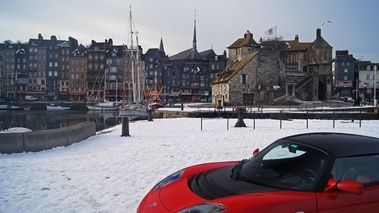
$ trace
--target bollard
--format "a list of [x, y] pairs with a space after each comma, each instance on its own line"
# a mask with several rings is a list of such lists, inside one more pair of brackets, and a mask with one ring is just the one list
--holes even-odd
[[122, 121], [122, 135], [120, 136], [130, 136], [129, 133], [129, 119], [128, 117], [124, 117]]
[[153, 121], [153, 110], [152, 109], [148, 109], [148, 121]]
[[243, 115], [245, 111], [245, 108], [239, 107], [236, 108], [236, 109], [238, 117], [237, 124], [236, 122], [235, 127], [246, 127], [246, 123], [245, 125], [243, 118]]

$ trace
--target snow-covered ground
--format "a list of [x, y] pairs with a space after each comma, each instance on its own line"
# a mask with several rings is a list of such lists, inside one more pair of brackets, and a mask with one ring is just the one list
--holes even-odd
[[305, 120], [282, 121], [282, 129], [279, 120], [254, 120], [245, 119], [246, 128], [235, 128], [236, 119], [227, 120], [223, 119], [177, 118], [179, 119], [155, 119], [151, 122], [146, 121], [130, 122], [130, 137], [121, 137], [122, 126], [119, 125], [101, 132], [77, 144], [36, 153], [0, 154], [0, 212], [119, 212], [134, 213], [144, 195], [160, 180], [170, 174], [184, 167], [195, 164], [217, 161], [239, 160], [250, 157], [255, 147], [263, 148], [275, 140], [285, 136], [301, 133], [325, 131], [353, 133], [378, 137], [379, 120], [362, 121], [360, 128], [359, 121], [335, 121], [335, 129], [331, 120], [309, 120], [308, 129]]

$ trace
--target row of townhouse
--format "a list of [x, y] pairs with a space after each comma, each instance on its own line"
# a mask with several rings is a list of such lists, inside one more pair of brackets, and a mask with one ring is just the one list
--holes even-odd
[[155, 83], [163, 87], [163, 99], [168, 102], [195, 102], [202, 101], [207, 102], [211, 101], [211, 82], [216, 78], [216, 74], [225, 68], [227, 59], [226, 54], [218, 55], [211, 49], [200, 52], [197, 51], [196, 30], [196, 24], [194, 28], [193, 47], [172, 56], [165, 55], [162, 38], [159, 48], [151, 48], [144, 54], [140, 45], [136, 47], [123, 45], [114, 45], [112, 39], [101, 42], [92, 41], [88, 46], [79, 45], [76, 39], [71, 37], [67, 40], [58, 40], [55, 36], [45, 39], [39, 34], [37, 39], [30, 39], [28, 43], [14, 43], [6, 41], [0, 45], [0, 73], [1, 77], [0, 88], [0, 96], [3, 98], [23, 101], [27, 95], [31, 95], [41, 100], [94, 101], [108, 100], [113, 101], [144, 102], [145, 89]]
[[[77, 40], [71, 37], [67, 40], [58, 40], [55, 36], [51, 36], [50, 39], [45, 39], [39, 34], [37, 39], [30, 39], [28, 43], [13, 43], [9, 41], [0, 44], [1, 66], [0, 65], [1, 72], [0, 93], [3, 98], [19, 101], [23, 101], [27, 95], [31, 95], [41, 100], [75, 100], [82, 101], [92, 99], [100, 99], [105, 98], [114, 100], [123, 97], [131, 98], [133, 94], [131, 83], [133, 78], [136, 85], [142, 86], [144, 82], [144, 64], [142, 58], [142, 50], [139, 45], [138, 48], [121, 45], [113, 45], [112, 39], [101, 42], [92, 41], [88, 48], [78, 44]], [[131, 70], [131, 60], [140, 62], [135, 63], [136, 72], [134, 75], [140, 77], [134, 79], [131, 73], [127, 72]]]

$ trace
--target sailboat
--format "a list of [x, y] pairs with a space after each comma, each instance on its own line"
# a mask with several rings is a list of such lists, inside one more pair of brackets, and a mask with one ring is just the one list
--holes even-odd
[[166, 102], [162, 100], [163, 87], [159, 88], [158, 87], [158, 82], [156, 77], [155, 75], [155, 80], [153, 86], [150, 88], [151, 87], [147, 87], [147, 92], [146, 90], [145, 94], [147, 101], [147, 103], [146, 104], [149, 109], [157, 109], [165, 106]]
[[[140, 62], [139, 57], [140, 59], [138, 40], [138, 32], [135, 33], [136, 37], [136, 41], [137, 43], [136, 48], [134, 51], [133, 40], [133, 36], [134, 32], [132, 28], [133, 28], [132, 13], [130, 7], [130, 33], [131, 37], [130, 40], [131, 44], [130, 45], [130, 50], [126, 52], [129, 54], [130, 62], [130, 68], [132, 84], [133, 101], [128, 100], [127, 105], [123, 100], [123, 105], [120, 107], [119, 116], [127, 116], [130, 120], [134, 120], [147, 119], [147, 112], [146, 105], [142, 104], [141, 91], [141, 86], [142, 82], [140, 76]], [[138, 69], [135, 74], [135, 68]]]
[[115, 111], [119, 110], [118, 105], [117, 107], [116, 103], [106, 100], [105, 96], [106, 92], [106, 70], [104, 73], [104, 93], [102, 102], [96, 102], [96, 103], [92, 105], [88, 104], [86, 106], [89, 110], [100, 111]]

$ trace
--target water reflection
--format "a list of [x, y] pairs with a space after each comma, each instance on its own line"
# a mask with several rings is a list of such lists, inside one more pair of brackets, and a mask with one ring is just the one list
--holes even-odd
[[68, 110], [56, 111], [36, 111], [32, 110], [18, 111], [4, 111], [0, 110], [0, 130], [5, 129], [12, 127], [23, 127], [31, 129], [33, 131], [59, 128], [68, 126], [88, 121], [92, 121], [96, 123], [96, 131], [102, 130], [116, 125], [122, 123], [122, 118], [120, 117], [118, 112], [104, 112], [82, 111], [72, 111]]

